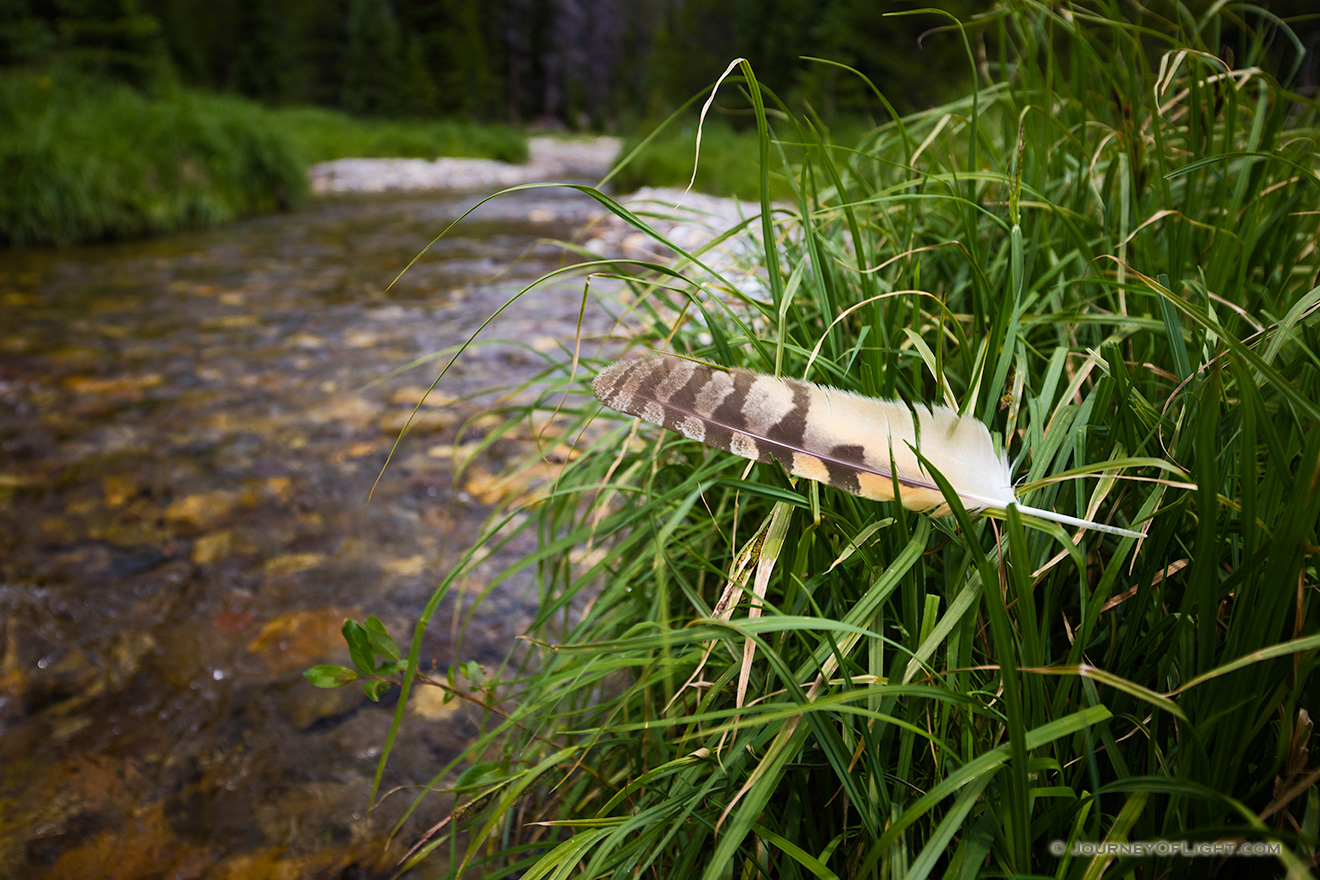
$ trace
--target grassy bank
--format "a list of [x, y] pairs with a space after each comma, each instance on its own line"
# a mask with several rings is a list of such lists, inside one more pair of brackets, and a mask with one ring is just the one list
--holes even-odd
[[[1072, 4], [1064, 14], [1026, 3], [982, 26], [987, 45], [1004, 47], [978, 60], [988, 79], [961, 101], [891, 121], [857, 143], [807, 148], [800, 168], [774, 168], [801, 186], [794, 211], [777, 213], [751, 232], [767, 241], [755, 294], [685, 270], [650, 284], [630, 276], [624, 343], [818, 381], [874, 396], [943, 401], [982, 421], [1007, 453], [1025, 503], [1146, 532], [1143, 539], [1064, 530], [1014, 512], [931, 518], [792, 478], [599, 408], [586, 383], [604, 363], [596, 340], [546, 365], [552, 389], [491, 435], [553, 423], [536, 433], [536, 454], [570, 462], [536, 502], [506, 509], [439, 586], [405, 658], [408, 673], [422, 675], [421, 632], [453, 596], [534, 574], [541, 610], [522, 653], [479, 675], [455, 662], [448, 680], [400, 677], [462, 695], [483, 736], [436, 776], [460, 805], [419, 852], [438, 852], [432, 873], [479, 867], [485, 877], [1204, 877], [1216, 865], [1234, 874], [1312, 876], [1320, 809], [1316, 761], [1307, 748], [1320, 699], [1320, 239], [1316, 104], [1281, 87], [1255, 65], [1267, 41], [1296, 50], [1301, 45], [1267, 19], [1220, 60], [1230, 20], [1124, 20], [1118, 3]], [[1075, 844], [1184, 840], [1187, 846], [1229, 840], [1277, 846], [1267, 859], [1070, 853]], [[540, 549], [500, 575], [485, 570], [492, 551], [527, 529]], [[803, 118], [763, 119], [771, 138], [810, 144]], [[744, 163], [777, 162], [777, 143], [764, 139], [744, 151]], [[360, 635], [353, 660], [369, 667], [384, 641]]]
[[528, 157], [526, 138], [520, 131], [509, 127], [446, 121], [398, 121], [358, 119], [336, 111], [308, 107], [270, 110], [269, 117], [271, 124], [292, 142], [300, 160], [308, 164], [348, 157], [397, 157], [433, 159], [439, 156], [486, 158], [515, 163], [526, 162]]
[[469, 156], [526, 161], [525, 136], [509, 128], [438, 122], [364, 121], [339, 113], [308, 108], [272, 110], [242, 99], [175, 90], [151, 97], [128, 87], [98, 83], [77, 76], [10, 72], [0, 76], [0, 180], [0, 245], [54, 245], [127, 238], [224, 223], [245, 216], [277, 210], [298, 202], [307, 192], [307, 164], [330, 159], [363, 156]]
[[[717, 119], [707, 121], [701, 132], [700, 155], [698, 162], [695, 123], [676, 124], [672, 122], [652, 135], [633, 135], [626, 139], [620, 156], [628, 159], [611, 178], [610, 185], [619, 192], [630, 192], [645, 186], [686, 187], [692, 179], [695, 164], [696, 170], [694, 189], [699, 192], [756, 201], [760, 191], [760, 165], [748, 159], [759, 154], [759, 140], [756, 130], [738, 131]], [[795, 183], [788, 176], [802, 161], [806, 154], [802, 145], [787, 139], [775, 144], [776, 164], [769, 171], [767, 183], [772, 200], [793, 200]], [[829, 135], [838, 143], [854, 143], [868, 127], [856, 119], [842, 122]]]
[[[633, 135], [626, 139], [620, 155], [629, 159], [612, 177], [610, 183], [619, 192], [630, 192], [645, 186], [687, 187], [696, 165], [695, 190], [713, 195], [756, 200], [760, 187], [759, 165], [747, 160], [759, 149], [756, 131], [739, 132], [717, 122], [703, 127], [699, 163], [696, 151], [696, 124], [679, 125], [672, 124], [652, 136]], [[769, 178], [771, 199], [779, 200], [792, 197], [792, 187], [780, 167]], [[800, 159], [801, 151], [788, 146], [795, 159]]]
[[306, 173], [290, 142], [271, 127], [262, 108], [240, 100], [182, 92], [152, 99], [130, 88], [56, 76], [10, 73], [0, 79], [0, 180], [0, 242], [13, 245], [58, 244], [131, 237], [221, 223], [251, 214], [276, 210], [297, 200], [306, 192]]

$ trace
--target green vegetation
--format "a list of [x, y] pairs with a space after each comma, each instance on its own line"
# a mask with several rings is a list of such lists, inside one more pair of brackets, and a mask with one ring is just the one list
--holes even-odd
[[[526, 161], [525, 137], [508, 127], [434, 120], [445, 105], [430, 79], [416, 39], [401, 44], [387, 5], [379, 0], [354, 0], [349, 18], [339, 22], [332, 4], [292, 4], [283, 17], [273, 4], [188, 4], [87, 0], [42, 5], [20, 2], [0, 11], [0, 173], [7, 184], [0, 192], [0, 245], [65, 244], [137, 236], [215, 224], [292, 205], [307, 192], [306, 164], [343, 157], [456, 155]], [[369, 122], [330, 110], [302, 108], [269, 109], [238, 97], [221, 97], [179, 86], [181, 80], [270, 100], [287, 99], [294, 94], [288, 76], [307, 76], [307, 94], [378, 116]], [[305, 40], [307, 66], [293, 65], [285, 29], [293, 26]], [[325, 40], [350, 51], [345, 74]], [[225, 33], [237, 44], [213, 56]], [[227, 72], [218, 82], [211, 67], [222, 62]], [[395, 119], [408, 115], [432, 117], [423, 122]]]
[[[1056, 856], [1050, 843], [1272, 841], [1280, 852], [1262, 861], [1232, 859], [1231, 874], [1310, 876], [1320, 839], [1320, 775], [1309, 752], [1320, 653], [1320, 281], [1316, 101], [1293, 94], [1261, 70], [1266, 42], [1280, 48], [1285, 79], [1302, 46], [1281, 22], [1216, 14], [1123, 20], [1120, 4], [1101, 1], [1060, 11], [1022, 2], [975, 22], [989, 80], [962, 100], [890, 121], [848, 147], [823, 143], [804, 117], [760, 110], [761, 90], [744, 82], [765, 135], [744, 158], [767, 176], [783, 143], [801, 145], [803, 164], [783, 169], [797, 206], [771, 215], [767, 177], [760, 182], [763, 292], [744, 291], [698, 268], [703, 255], [684, 253], [674, 268], [627, 266], [618, 340], [547, 356], [540, 403], [513, 409], [483, 442], [536, 425], [541, 455], [560, 442], [577, 453], [535, 500], [506, 508], [436, 590], [405, 656], [369, 624], [350, 641], [356, 668], [316, 672], [321, 685], [385, 676], [466, 699], [484, 723], [480, 739], [438, 773], [432, 787], [453, 791], [460, 808], [416, 850], [446, 876], [727, 877], [1206, 876], [1220, 858]], [[1006, 445], [1025, 503], [1144, 529], [1145, 540], [1064, 531], [1007, 513], [934, 519], [835, 492], [599, 409], [586, 381], [625, 345], [669, 348], [719, 363], [807, 378], [877, 396], [956, 401]], [[526, 643], [498, 670], [454, 662], [447, 681], [422, 672], [421, 636], [443, 602], [532, 574], [541, 608]], [[497, 575], [483, 561], [529, 532], [539, 549]], [[1230, 25], [1248, 36], [1229, 67], [1217, 55]]]
[[[696, 126], [688, 126], [679, 131], [663, 131], [648, 140], [636, 135], [626, 140], [620, 156], [631, 158], [611, 179], [612, 185], [620, 191], [629, 192], [644, 186], [686, 187], [692, 178], [694, 163], [697, 171], [694, 189], [715, 195], [755, 200], [760, 190], [761, 176], [757, 165], [746, 159], [757, 151], [758, 137], [755, 132], [738, 132], [716, 125], [703, 128], [699, 161], [696, 151]], [[771, 174], [769, 185], [772, 199], [779, 200], [791, 197], [793, 189], [784, 174]]]
[[273, 129], [265, 111], [247, 101], [182, 92], [154, 98], [126, 86], [99, 83], [80, 77], [11, 72], [0, 78], [0, 178], [8, 182], [0, 190], [0, 242], [14, 245], [59, 244], [136, 236], [225, 222], [245, 215], [278, 209], [298, 199], [307, 189], [305, 168], [295, 157], [291, 142]]
[[[736, 132], [721, 125], [709, 125], [701, 131], [701, 156], [698, 162], [696, 124], [674, 132], [662, 131], [647, 139], [635, 136], [625, 141], [619, 155], [627, 159], [611, 179], [611, 185], [625, 194], [644, 186], [687, 186], [692, 179], [693, 164], [697, 166], [697, 179], [693, 186], [698, 192], [714, 195], [729, 195], [754, 201], [760, 192], [760, 168], [746, 159], [758, 150], [757, 132]], [[771, 199], [778, 201], [792, 197], [793, 187], [783, 173], [771, 173], [769, 182]]]
[[[626, 140], [620, 154], [623, 160], [620, 168], [610, 177], [610, 183], [617, 191], [630, 192], [645, 186], [686, 187], [692, 179], [694, 163], [697, 171], [693, 188], [700, 192], [755, 201], [760, 196], [761, 176], [758, 163], [747, 160], [758, 152], [760, 139], [755, 131], [737, 131], [719, 122], [702, 126], [699, 162], [696, 150], [696, 125], [689, 125], [676, 129], [665, 128], [647, 137], [634, 136]], [[787, 173], [800, 165], [806, 153], [798, 144], [781, 142], [774, 145], [783, 165], [771, 169], [768, 176], [769, 192], [773, 201], [793, 200], [794, 186]], [[831, 135], [838, 142], [852, 142], [861, 137], [864, 128], [854, 121], [837, 129]]]
[[413, 157], [431, 159], [441, 156], [460, 156], [495, 159], [517, 163], [526, 162], [528, 158], [526, 136], [511, 127], [447, 121], [396, 121], [359, 119], [339, 112], [316, 108], [272, 109], [267, 115], [273, 127], [292, 141], [299, 159], [308, 164], [346, 157]]
[[43, 245], [125, 238], [217, 224], [290, 206], [307, 192], [306, 164], [343, 157], [460, 155], [526, 161], [526, 137], [510, 128], [463, 123], [360, 120], [338, 112], [311, 108], [268, 110], [246, 100], [171, 89], [153, 97], [126, 86], [97, 82], [81, 76], [10, 72], [0, 77], [0, 176], [11, 183], [0, 189], [0, 245]]

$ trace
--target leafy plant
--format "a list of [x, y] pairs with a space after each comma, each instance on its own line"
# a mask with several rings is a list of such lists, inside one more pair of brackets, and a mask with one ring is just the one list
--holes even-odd
[[[451, 823], [417, 845], [409, 866], [449, 844], [445, 876], [739, 877], [1199, 876], [1243, 864], [1174, 854], [1114, 855], [1082, 844], [1167, 840], [1264, 842], [1278, 851], [1246, 867], [1310, 877], [1320, 825], [1320, 774], [1307, 752], [1316, 693], [1320, 526], [1320, 263], [1315, 101], [1289, 91], [1259, 66], [1269, 38], [1300, 51], [1287, 24], [1256, 10], [1250, 22], [1228, 9], [1125, 19], [1114, 2], [1051, 6], [1015, 1], [962, 25], [980, 85], [963, 100], [887, 122], [850, 147], [831, 143], [812, 120], [770, 105], [744, 62], [741, 86], [757, 119], [761, 217], [735, 231], [763, 242], [752, 283], [733, 284], [711, 248], [682, 250], [673, 264], [619, 264], [630, 296], [617, 302], [620, 333], [599, 343], [599, 355], [641, 344], [883, 396], [947, 401], [984, 420], [1007, 448], [1027, 504], [1143, 527], [1144, 540], [1031, 526], [1017, 516], [928, 518], [819, 487], [600, 410], [583, 382], [602, 362], [589, 350], [548, 363], [541, 400], [508, 414], [502, 432], [555, 413], [542, 445], [573, 445], [571, 461], [534, 501], [502, 511], [431, 597], [399, 676], [406, 698], [430, 617], [480, 558], [534, 529], [538, 549], [482, 585], [487, 594], [521, 572], [534, 572], [541, 605], [527, 642], [488, 683], [503, 710], [484, 714], [482, 734], [431, 782], [465, 799]], [[769, 168], [791, 150], [792, 205], [771, 203]], [[646, 220], [594, 191], [602, 206], [664, 242]], [[1245, 35], [1234, 64], [1216, 54], [1231, 28]]]
[[400, 648], [377, 617], [370, 615], [365, 623], [349, 620], [345, 621], [342, 630], [354, 668], [337, 665], [319, 665], [311, 668], [303, 674], [316, 687], [336, 687], [360, 681], [366, 696], [373, 701], [378, 701], [382, 695], [393, 683], [393, 677], [406, 671], [408, 665], [402, 659]]

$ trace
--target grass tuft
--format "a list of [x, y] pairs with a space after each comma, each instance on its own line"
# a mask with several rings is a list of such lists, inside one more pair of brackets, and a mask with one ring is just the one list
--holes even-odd
[[245, 101], [183, 92], [154, 99], [125, 86], [98, 83], [75, 76], [11, 72], [0, 78], [0, 177], [8, 183], [0, 189], [0, 243], [15, 245], [58, 244], [131, 237], [222, 223], [250, 214], [272, 211], [297, 201], [307, 191], [306, 174], [289, 141], [271, 129], [261, 109]]

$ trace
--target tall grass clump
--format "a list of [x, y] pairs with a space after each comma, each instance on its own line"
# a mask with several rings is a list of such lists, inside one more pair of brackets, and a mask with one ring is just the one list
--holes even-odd
[[367, 120], [323, 108], [299, 107], [272, 110], [269, 115], [273, 125], [294, 143], [300, 159], [308, 164], [341, 158], [404, 157], [433, 159], [440, 156], [487, 158], [523, 164], [528, 158], [526, 136], [509, 126], [485, 125], [447, 120]]
[[306, 174], [289, 141], [272, 130], [261, 107], [244, 101], [183, 91], [152, 97], [126, 86], [104, 83], [69, 74], [44, 74], [9, 71], [0, 80], [0, 208], [0, 245], [60, 244], [128, 237], [222, 223], [247, 215], [275, 210], [298, 200], [307, 190]]
[[[1125, 4], [1008, 2], [961, 27], [979, 86], [961, 101], [886, 122], [855, 144], [828, 143], [811, 119], [770, 104], [745, 63], [740, 84], [762, 133], [745, 160], [759, 169], [762, 215], [740, 231], [764, 242], [755, 288], [706, 271], [712, 253], [682, 252], [672, 266], [630, 266], [615, 334], [547, 362], [545, 395], [488, 436], [535, 424], [547, 456], [555, 441], [574, 447], [568, 464], [534, 501], [504, 510], [432, 596], [407, 656], [379, 667], [406, 687], [446, 686], [482, 720], [481, 736], [432, 781], [459, 805], [416, 849], [431, 876], [544, 877], [1028, 877], [1311, 876], [1320, 819], [1319, 769], [1309, 754], [1320, 634], [1320, 356], [1316, 102], [1293, 93], [1262, 66], [1267, 43], [1291, 62], [1301, 46], [1286, 25], [1259, 12], [1124, 16]], [[609, 359], [629, 348], [666, 348], [713, 361], [913, 401], [947, 401], [985, 422], [1007, 450], [1025, 503], [1146, 531], [1141, 541], [1026, 522], [1015, 513], [933, 519], [820, 487], [599, 409], [585, 382]], [[448, 682], [418, 672], [420, 636], [440, 605], [480, 575], [484, 591], [531, 572], [541, 607], [525, 643], [500, 670], [453, 664]], [[540, 541], [535, 552], [494, 576], [478, 565], [528, 531]], [[1158, 840], [1217, 854], [1092, 852], [1086, 845]], [[772, 168], [792, 181], [792, 202], [774, 205], [765, 183]], [[1223, 842], [1273, 846], [1262, 858], [1225, 854]], [[618, 215], [646, 230], [646, 222], [597, 194]], [[375, 662], [362, 635], [354, 659]]]

